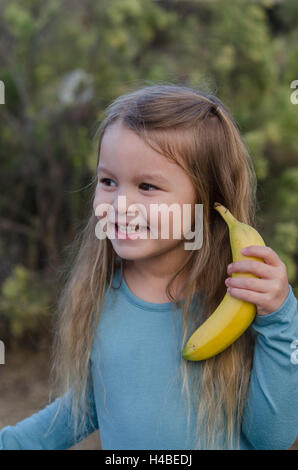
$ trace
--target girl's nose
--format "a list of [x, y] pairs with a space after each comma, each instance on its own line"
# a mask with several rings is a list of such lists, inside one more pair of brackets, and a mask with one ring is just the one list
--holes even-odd
[[114, 208], [115, 211], [121, 213], [127, 214], [127, 216], [134, 216], [137, 209], [137, 205], [131, 198], [126, 195], [128, 194], [121, 194], [116, 197], [113, 204]]
[[124, 193], [122, 193], [122, 194], [115, 197], [114, 202], [114, 208], [120, 212], [126, 212], [127, 208], [127, 200], [128, 202], [127, 195]]
[[129, 198], [126, 194], [122, 194], [117, 196], [114, 201], [113, 206], [115, 212], [119, 217], [119, 219], [127, 217], [129, 219], [134, 218], [139, 216], [143, 220], [147, 220], [147, 211], [145, 206], [140, 203], [135, 202], [131, 197]]

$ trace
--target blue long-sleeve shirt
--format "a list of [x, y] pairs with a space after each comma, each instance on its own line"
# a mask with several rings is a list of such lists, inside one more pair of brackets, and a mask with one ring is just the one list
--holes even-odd
[[[70, 408], [65, 406], [53, 422], [60, 397], [38, 412], [14, 425], [4, 427], [0, 432], [0, 449], [67, 449], [81, 440], [96, 429], [100, 430], [102, 449], [190, 449], [194, 449], [195, 409], [191, 412], [189, 433], [187, 430], [187, 414], [181, 391], [180, 360], [181, 362], [182, 317], [181, 310], [171, 302], [165, 303], [151, 303], [134, 296], [123, 278], [119, 289], [106, 291], [102, 315], [96, 331], [90, 362], [90, 376], [88, 390], [88, 407], [90, 414], [86, 431], [74, 440], [73, 433], [73, 423]], [[298, 435], [298, 325], [297, 302], [290, 284], [288, 296], [279, 309], [264, 317], [257, 316], [252, 324], [256, 334], [253, 364], [243, 418], [240, 445], [240, 449], [289, 449]], [[120, 272], [118, 268], [113, 279], [113, 286], [119, 286]]]

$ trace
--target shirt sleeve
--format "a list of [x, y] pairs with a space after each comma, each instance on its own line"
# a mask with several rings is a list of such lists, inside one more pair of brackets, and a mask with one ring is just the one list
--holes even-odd
[[297, 300], [289, 283], [289, 292], [286, 299], [279, 309], [265, 316], [256, 316], [252, 326], [256, 333], [255, 349], [248, 393], [242, 421], [242, 431], [255, 449], [264, 449], [277, 450], [288, 449], [294, 442], [298, 435], [298, 332]]
[[[0, 430], [0, 450], [60, 450], [67, 449], [79, 442], [98, 428], [97, 416], [94, 397], [92, 381], [89, 379], [87, 391], [87, 413], [85, 430], [74, 437], [74, 421], [71, 413], [72, 393], [72, 388], [64, 395], [58, 398], [43, 409], [13, 426], [7, 426]], [[62, 405], [60, 410], [57, 415], [59, 405]], [[82, 419], [80, 414], [79, 421]]]

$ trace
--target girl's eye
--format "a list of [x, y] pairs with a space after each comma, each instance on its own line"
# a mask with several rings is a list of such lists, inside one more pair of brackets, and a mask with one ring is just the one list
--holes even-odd
[[[105, 185], [109, 187], [110, 185], [111, 184], [107, 184], [112, 181], [112, 182], [114, 181], [109, 178], [101, 178], [99, 181]], [[141, 183], [140, 186], [143, 186], [153, 188], [154, 190], [157, 189], [157, 190], [159, 189], [155, 186], [148, 183]]]
[[141, 183], [140, 186], [143, 186], [141, 185], [145, 186], [149, 187], [148, 186], [155, 189], [159, 189], [157, 187], [148, 183]]
[[102, 178], [101, 177], [100, 182], [105, 183], [107, 181], [114, 181], [108, 178]]

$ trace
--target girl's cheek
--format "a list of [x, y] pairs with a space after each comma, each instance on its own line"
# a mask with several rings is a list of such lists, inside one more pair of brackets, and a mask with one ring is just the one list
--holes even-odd
[[100, 200], [98, 196], [97, 195], [94, 199], [93, 203], [93, 207], [94, 213], [96, 209], [102, 201]]
[[93, 201], [93, 206], [94, 210], [100, 204], [111, 204], [111, 207], [113, 204], [113, 199], [111, 196], [111, 194], [106, 191], [101, 190], [99, 187], [97, 187], [95, 193]]
[[95, 197], [93, 200], [93, 208], [94, 214], [96, 209], [96, 208], [98, 204], [97, 201], [97, 200]]

